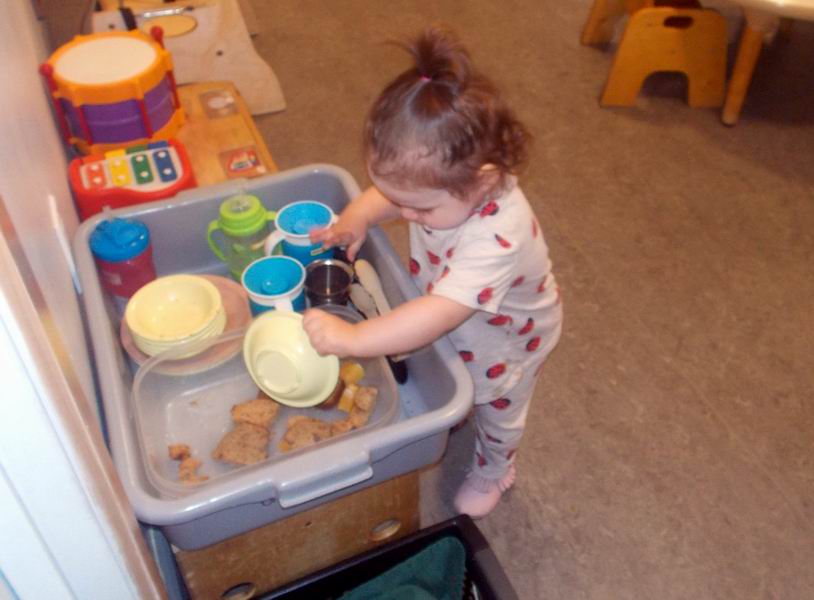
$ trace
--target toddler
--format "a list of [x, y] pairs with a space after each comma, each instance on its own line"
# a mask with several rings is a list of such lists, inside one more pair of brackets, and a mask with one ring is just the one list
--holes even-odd
[[430, 27], [407, 47], [416, 65], [396, 77], [376, 100], [365, 123], [365, 152], [372, 185], [346, 207], [333, 227], [312, 232], [312, 239], [328, 246], [345, 245], [348, 258], [354, 260], [370, 226], [400, 216], [409, 222], [410, 240], [409, 270], [423, 295], [399, 306], [386, 315], [353, 325], [317, 309], [305, 312], [304, 326], [314, 347], [322, 354], [367, 357], [396, 354], [421, 348], [447, 333], [473, 376], [475, 394], [476, 449], [472, 469], [455, 498], [456, 510], [476, 518], [489, 514], [515, 479], [514, 457], [523, 433], [529, 405], [542, 364], [559, 339], [562, 317], [560, 299], [540, 226], [514, 175], [524, 159], [528, 135], [491, 83], [472, 67], [469, 55], [453, 35], [441, 27]]

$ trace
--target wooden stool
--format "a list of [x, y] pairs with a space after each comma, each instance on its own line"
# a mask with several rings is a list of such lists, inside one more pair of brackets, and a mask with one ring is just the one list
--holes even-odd
[[725, 18], [713, 10], [696, 8], [644, 7], [631, 14], [615, 57], [600, 103], [604, 106], [632, 106], [645, 79], [654, 72], [675, 71], [685, 73], [688, 81], [688, 104], [692, 107], [720, 107], [723, 103], [725, 90], [727, 38]]

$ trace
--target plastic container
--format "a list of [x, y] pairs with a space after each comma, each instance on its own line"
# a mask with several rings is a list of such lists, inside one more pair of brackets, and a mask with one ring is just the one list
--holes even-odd
[[[444, 452], [450, 427], [465, 418], [473, 402], [472, 378], [451, 343], [445, 337], [409, 357], [410, 379], [399, 387], [399, 414], [392, 423], [339, 439], [332, 444], [234, 473], [171, 499], [151, 481], [140, 447], [131, 393], [136, 365], [122, 349], [119, 338], [119, 314], [111, 311], [87, 242], [101, 215], [82, 222], [75, 235], [73, 245], [93, 349], [110, 449], [116, 469], [139, 520], [160, 527], [171, 543], [185, 551], [201, 548], [314, 507], [437, 461]], [[216, 258], [207, 245], [205, 232], [210, 221], [216, 217], [222, 198], [239, 193], [255, 194], [268, 210], [276, 210], [293, 201], [318, 198], [337, 213], [361, 191], [347, 171], [328, 165], [314, 165], [249, 180], [231, 180], [222, 184], [185, 191], [172, 199], [113, 211], [114, 216], [141, 219], [150, 229], [157, 273], [226, 273], [226, 266]], [[378, 273], [387, 299], [393, 307], [420, 294], [382, 230], [372, 229], [360, 256], [371, 262]]]
[[[235, 466], [211, 458], [211, 452], [233, 425], [229, 410], [234, 404], [256, 398], [259, 390], [247, 371], [241, 350], [246, 329], [225, 334], [216, 339], [178, 348], [151, 359], [139, 369], [133, 384], [132, 399], [140, 449], [150, 483], [165, 497], [174, 498], [223, 484], [242, 472], [260, 471], [271, 464], [352, 438], [392, 423], [399, 415], [399, 391], [385, 359], [355, 359], [366, 369], [362, 385], [377, 387], [379, 391], [371, 418], [364, 427], [289, 453], [279, 452], [278, 445], [286, 430], [288, 417], [303, 415], [330, 422], [343, 420], [348, 414], [337, 409], [281, 407], [272, 425], [268, 460], [251, 466]], [[209, 476], [208, 480], [195, 486], [184, 485], [178, 481], [178, 463], [168, 457], [168, 444], [187, 444], [195, 457], [203, 462], [197, 474]], [[197, 353], [212, 353], [225, 359], [211, 368], [183, 375], [174, 366], [176, 356], [188, 353], [191, 349]], [[347, 318], [356, 319], [351, 313]]]
[[516, 600], [518, 596], [504, 572], [487, 541], [469, 516], [462, 515], [410, 535], [324, 569], [267, 594], [259, 596], [259, 600], [311, 600], [315, 598], [338, 598], [403, 563], [438, 541], [449, 538], [459, 541], [464, 547], [466, 556], [464, 588], [460, 597], [464, 599], [503, 600]]
[[89, 242], [98, 267], [102, 285], [110, 293], [121, 298], [128, 298], [144, 285], [157, 277], [153, 261], [149, 230], [145, 224], [137, 220], [115, 218], [98, 222], [91, 234]]

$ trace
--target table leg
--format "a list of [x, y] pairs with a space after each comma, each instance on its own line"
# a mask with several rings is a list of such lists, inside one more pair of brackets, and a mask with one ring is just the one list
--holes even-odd
[[736, 60], [728, 87], [721, 120], [727, 125], [735, 125], [738, 120], [759, 54], [761, 50], [763, 41], [763, 34], [745, 23], [740, 41]]
[[721, 120], [727, 125], [733, 125], [737, 123], [747, 91], [749, 87], [756, 63], [763, 45], [770, 43], [774, 38], [780, 24], [780, 18], [776, 15], [759, 10], [744, 8], [745, 21], [739, 44], [737, 57], [730, 80]]

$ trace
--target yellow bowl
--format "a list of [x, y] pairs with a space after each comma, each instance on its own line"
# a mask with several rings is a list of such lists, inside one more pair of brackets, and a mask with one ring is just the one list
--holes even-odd
[[333, 355], [321, 357], [311, 345], [302, 325], [302, 316], [297, 313], [276, 310], [263, 313], [253, 321], [246, 333], [243, 346], [244, 360], [251, 377], [261, 390], [280, 403], [299, 408], [315, 406], [328, 398], [336, 386], [339, 375], [339, 359]]
[[[162, 342], [146, 339], [131, 333], [131, 336], [136, 347], [148, 356], [154, 356], [172, 348], [192, 342], [199, 342], [206, 339], [216, 337], [224, 331], [227, 321], [227, 317], [225, 311], [221, 310], [212, 322], [205, 328], [195, 335], [176, 341], [166, 342]], [[180, 359], [196, 353], [194, 349], [190, 354], [176, 357]]]
[[158, 344], [174, 344], [188, 341], [207, 329], [223, 310], [222, 300], [216, 287], [209, 281], [202, 277], [184, 274], [161, 277], [140, 288], [130, 299], [125, 310], [125, 319], [135, 339]]

